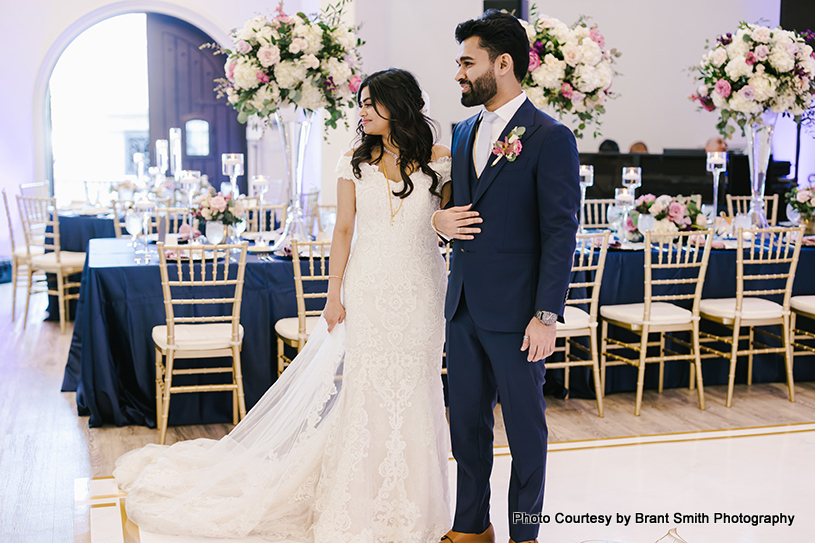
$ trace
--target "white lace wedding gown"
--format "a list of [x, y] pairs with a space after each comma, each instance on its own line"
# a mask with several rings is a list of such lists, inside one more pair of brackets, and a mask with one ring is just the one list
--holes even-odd
[[[339, 161], [337, 175], [354, 181], [356, 189], [356, 234], [344, 277], [343, 290], [346, 320], [329, 334], [323, 319], [298, 357], [231, 434], [218, 441], [203, 439], [180, 442], [169, 447], [152, 445], [127, 453], [117, 460], [116, 481], [127, 494], [126, 513], [142, 530], [169, 534], [237, 538], [254, 535], [273, 541], [380, 543], [436, 543], [451, 526], [448, 486], [449, 434], [444, 410], [440, 372], [444, 335], [443, 301], [446, 287], [445, 266], [429, 219], [439, 205], [439, 199], [429, 193], [430, 178], [421, 172], [413, 173], [414, 192], [403, 201], [391, 227], [390, 184], [374, 165], [362, 164], [362, 180], [354, 177], [348, 156]], [[444, 181], [449, 180], [450, 160], [446, 157], [430, 165]], [[399, 199], [391, 196], [394, 211], [399, 208]]]

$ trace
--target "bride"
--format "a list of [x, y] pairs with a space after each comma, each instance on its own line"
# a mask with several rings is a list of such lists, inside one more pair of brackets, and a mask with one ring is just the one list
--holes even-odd
[[430, 217], [442, 204], [441, 192], [450, 175], [449, 149], [433, 145], [431, 122], [423, 113], [424, 103], [419, 85], [409, 72], [392, 69], [369, 75], [359, 90], [358, 146], [341, 158], [337, 167], [338, 214], [332, 243], [328, 297], [323, 316], [302, 352], [237, 427], [220, 441], [201, 439], [176, 443], [170, 447], [150, 445], [119, 457], [114, 475], [119, 486], [127, 492], [127, 516], [146, 532], [232, 538], [256, 535], [268, 540], [371, 543], [436, 543], [451, 527], [447, 472], [449, 445], [440, 374], [444, 334], [443, 303], [447, 276]]

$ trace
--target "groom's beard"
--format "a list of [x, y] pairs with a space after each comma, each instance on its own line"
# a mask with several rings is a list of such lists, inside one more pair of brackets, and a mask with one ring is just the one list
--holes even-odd
[[497, 94], [497, 82], [492, 70], [488, 70], [485, 74], [473, 81], [465, 80], [464, 82], [470, 84], [470, 90], [467, 92], [462, 92], [461, 101], [462, 105], [469, 107], [484, 104]]

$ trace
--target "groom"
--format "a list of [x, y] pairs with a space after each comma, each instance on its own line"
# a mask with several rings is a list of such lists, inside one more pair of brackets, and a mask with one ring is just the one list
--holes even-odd
[[[446, 302], [449, 408], [453, 453], [457, 463], [457, 501], [453, 529], [441, 540], [445, 543], [494, 542], [495, 538], [489, 515], [490, 491], [489, 479], [493, 460], [493, 410], [499, 394], [512, 458], [509, 498], [510, 543], [536, 541], [543, 504], [547, 440], [543, 389], [545, 370], [543, 360], [553, 352], [557, 320], [562, 320], [574, 251], [579, 201], [578, 154], [572, 131], [535, 108], [522, 90], [520, 83], [528, 70], [529, 44], [525, 31], [514, 15], [490, 10], [480, 18], [459, 24], [455, 32], [460, 48], [456, 78], [462, 89], [461, 104], [484, 107], [479, 113], [455, 126], [452, 143], [452, 206], [435, 214], [432, 222], [439, 233], [456, 240]], [[490, 154], [495, 140], [503, 140], [512, 133], [520, 133], [521, 150], [515, 155]]]

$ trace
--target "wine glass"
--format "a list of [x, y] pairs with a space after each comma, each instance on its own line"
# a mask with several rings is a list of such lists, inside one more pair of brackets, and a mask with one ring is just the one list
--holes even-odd
[[135, 248], [137, 244], [136, 240], [142, 229], [142, 219], [139, 213], [134, 209], [130, 209], [126, 212], [125, 221], [125, 226], [131, 237], [131, 243], [128, 245]]
[[580, 221], [579, 225], [581, 233], [583, 231], [585, 224], [585, 206], [586, 188], [593, 186], [594, 176], [594, 169], [592, 165], [580, 165], [579, 169], [581, 193], [580, 212]]
[[637, 188], [641, 186], [641, 167], [623, 167], [622, 172], [622, 185], [629, 190], [632, 200]]
[[[240, 243], [241, 239], [241, 235], [246, 231], [247, 227], [247, 215], [245, 211], [245, 212], [236, 218], [236, 222], [232, 226], [234, 234], [234, 244]], [[239, 253], [241, 249], [232, 249], [231, 252], [235, 253]]]
[[634, 201], [633, 191], [626, 187], [615, 189], [615, 205], [619, 210], [620, 221], [618, 227], [618, 235], [621, 241], [625, 240], [625, 231], [630, 211], [633, 207]]
[[222, 243], [225, 237], [225, 227], [223, 223], [219, 221], [208, 221], [206, 224], [205, 234], [209, 243], [215, 245]]
[[224, 153], [222, 156], [222, 173], [230, 178], [230, 183], [231, 183], [234, 196], [238, 196], [240, 192], [237, 181], [237, 177], [244, 175], [244, 155], [241, 153]]

